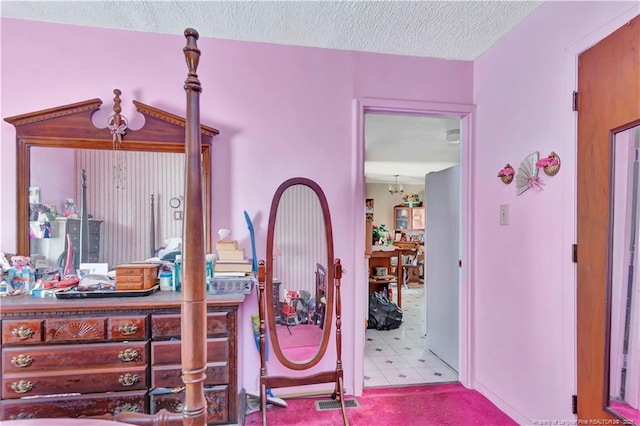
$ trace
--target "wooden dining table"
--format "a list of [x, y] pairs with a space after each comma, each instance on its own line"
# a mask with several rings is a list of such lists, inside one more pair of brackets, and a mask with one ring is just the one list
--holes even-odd
[[[393, 282], [397, 282], [397, 303], [398, 307], [401, 307], [402, 299], [402, 286], [404, 282], [403, 267], [398, 267], [397, 265], [401, 263], [402, 255], [411, 253], [411, 250], [404, 250], [396, 247], [394, 250], [373, 250], [369, 258], [369, 294], [379, 289], [381, 285], [387, 285]], [[397, 260], [396, 265], [396, 273], [392, 279], [386, 280], [380, 280], [379, 277], [376, 277], [374, 271], [376, 267], [383, 267], [387, 268], [388, 274], [391, 275], [392, 268], [392, 264], [391, 260], [394, 256]]]

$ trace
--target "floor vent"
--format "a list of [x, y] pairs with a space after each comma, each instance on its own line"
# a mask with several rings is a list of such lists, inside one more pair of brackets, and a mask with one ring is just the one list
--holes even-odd
[[[317, 411], [321, 411], [334, 410], [341, 409], [341, 405], [339, 401], [335, 400], [324, 400], [320, 401], [315, 401], [316, 409]], [[346, 399], [345, 404], [346, 408], [358, 408], [360, 407], [357, 399]]]

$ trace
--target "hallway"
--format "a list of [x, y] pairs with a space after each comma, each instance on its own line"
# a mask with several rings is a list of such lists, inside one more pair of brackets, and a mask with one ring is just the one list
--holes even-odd
[[432, 383], [453, 382], [458, 381], [458, 374], [433, 354], [425, 349], [425, 339], [423, 332], [425, 326], [424, 313], [424, 288], [402, 290], [403, 322], [399, 329], [382, 331], [374, 329], [366, 329], [366, 344], [364, 366], [364, 388]]

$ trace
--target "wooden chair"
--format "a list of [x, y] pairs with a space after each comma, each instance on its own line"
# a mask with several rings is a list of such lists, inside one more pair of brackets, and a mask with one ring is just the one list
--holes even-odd
[[288, 301], [281, 302], [281, 310], [282, 316], [284, 320], [285, 325], [288, 327], [292, 318], [293, 318], [295, 323], [299, 322], [298, 321], [296, 308], [294, 305], [294, 299], [289, 296]]

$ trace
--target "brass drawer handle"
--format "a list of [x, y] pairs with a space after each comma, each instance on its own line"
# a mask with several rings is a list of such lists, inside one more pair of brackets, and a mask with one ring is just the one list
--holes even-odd
[[127, 349], [123, 351], [122, 351], [118, 354], [118, 358], [124, 362], [131, 362], [139, 359], [139, 354], [137, 350], [130, 348]]
[[28, 339], [34, 335], [34, 330], [30, 328], [23, 326], [21, 326], [17, 328], [12, 330], [12, 334], [22, 340]]
[[29, 366], [33, 362], [33, 358], [30, 356], [22, 354], [20, 354], [20, 355], [12, 357], [11, 361], [12, 362], [10, 363], [19, 368], [23, 368]]
[[21, 380], [17, 382], [13, 382], [11, 385], [11, 388], [14, 392], [22, 394], [22, 393], [26, 393], [32, 390], [33, 388], [33, 383], [29, 381]]
[[132, 386], [136, 384], [139, 380], [138, 376], [134, 374], [133, 375], [128, 373], [126, 375], [120, 376], [118, 380], [121, 385], [126, 386]]
[[134, 324], [128, 323], [125, 324], [120, 326], [119, 326], [118, 330], [121, 334], [126, 335], [131, 335], [136, 333], [138, 329], [138, 326]]
[[140, 407], [136, 404], [126, 403], [122, 405], [117, 407], [116, 407], [114, 411], [114, 415], [116, 415], [123, 412], [138, 412], [138, 413], [142, 411]]

